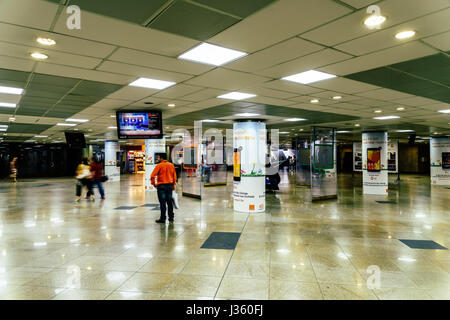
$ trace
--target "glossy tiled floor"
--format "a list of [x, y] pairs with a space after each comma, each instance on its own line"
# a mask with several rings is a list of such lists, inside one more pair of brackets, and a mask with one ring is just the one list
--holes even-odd
[[[418, 239], [433, 240], [446, 247], [450, 247], [449, 209], [450, 190], [444, 187], [430, 187], [428, 177], [404, 176], [399, 184], [391, 184], [389, 198], [396, 204], [380, 204], [375, 201], [388, 199], [378, 196], [362, 196], [360, 178], [342, 174], [339, 179], [339, 199], [312, 204], [308, 200], [309, 190], [288, 185], [292, 177], [284, 173], [280, 193], [267, 195], [267, 213], [250, 215], [232, 212], [231, 186], [208, 188], [206, 199], [202, 201], [183, 197], [173, 225], [154, 224], [159, 211], [139, 206], [147, 203], [156, 203], [156, 194], [143, 191], [141, 175], [124, 176], [121, 183], [106, 183], [107, 200], [73, 202], [75, 188], [73, 179], [43, 179], [23, 180], [16, 185], [0, 182], [0, 299], [450, 299], [450, 251], [411, 249], [396, 239]], [[243, 232], [235, 250], [219, 250], [199, 249], [212, 231]], [[365, 283], [368, 278], [367, 267], [376, 264], [381, 270], [380, 288], [370, 290]], [[112, 210], [119, 206], [138, 206], [135, 210]]]

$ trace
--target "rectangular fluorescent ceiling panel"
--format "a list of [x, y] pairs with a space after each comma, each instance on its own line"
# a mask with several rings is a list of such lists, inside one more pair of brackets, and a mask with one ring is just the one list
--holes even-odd
[[219, 122], [219, 120], [213, 119], [204, 119], [206, 120], [202, 120], [202, 122], [209, 122], [211, 123], [215, 122]]
[[288, 118], [290, 119], [285, 119], [285, 121], [295, 122], [296, 121], [305, 121], [308, 119], [298, 118]]
[[10, 103], [0, 102], [0, 107], [13, 108], [14, 108], [18, 105], [11, 103]]
[[303, 84], [307, 84], [316, 82], [336, 77], [336, 75], [334, 75], [318, 71], [312, 70], [296, 74], [282, 78], [282, 80], [294, 82]]
[[239, 113], [241, 114], [237, 114], [234, 116], [243, 117], [251, 117], [258, 116], [261, 114], [251, 113]]
[[78, 124], [70, 123], [58, 123], [55, 125], [60, 126], [75, 126]]
[[383, 116], [379, 117], [374, 117], [374, 119], [379, 120], [383, 120], [396, 119], [401, 117], [398, 116]]
[[153, 79], [147, 78], [140, 78], [135, 81], [129, 84], [129, 86], [141, 87], [145, 88], [162, 90], [163, 89], [167, 88], [176, 84], [175, 82], [166, 81]]
[[410, 132], [414, 132], [414, 130], [411, 130], [408, 129], [404, 130], [397, 130], [395, 131], [399, 133]]
[[75, 122], [84, 123], [90, 121], [86, 119], [85, 119], [67, 118], [69, 119], [64, 120], [70, 122]]
[[226, 94], [218, 96], [217, 98], [235, 100], [242, 100], [252, 98], [257, 96], [255, 94], [251, 94], [239, 92], [231, 92]]
[[0, 93], [10, 94], [14, 94], [18, 95], [22, 94], [24, 90], [20, 88], [10, 87], [0, 86]]
[[450, 109], [445, 109], [447, 110], [439, 110], [438, 112], [447, 114], [450, 113]]
[[203, 43], [184, 53], [178, 57], [179, 59], [188, 60], [205, 64], [217, 66], [220, 66], [247, 55], [248, 54], [244, 52], [226, 48], [219, 46], [206, 43]]

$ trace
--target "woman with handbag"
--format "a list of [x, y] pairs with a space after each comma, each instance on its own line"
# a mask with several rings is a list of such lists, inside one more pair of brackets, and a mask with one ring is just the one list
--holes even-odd
[[92, 174], [92, 187], [91, 191], [88, 192], [87, 197], [91, 196], [92, 195], [93, 197], [93, 187], [95, 184], [98, 188], [102, 200], [106, 199], [105, 198], [105, 195], [102, 183], [103, 182], [107, 180], [107, 176], [103, 176], [103, 167], [96, 157], [94, 157], [93, 156], [91, 165], [90, 170]]
[[87, 188], [88, 190], [87, 196], [89, 199], [91, 195], [93, 200], [95, 199], [93, 195], [92, 188], [92, 176], [91, 172], [90, 167], [88, 164], [88, 160], [87, 158], [83, 158], [81, 162], [78, 166], [76, 172], [76, 177], [77, 181], [76, 188], [76, 202], [80, 201], [83, 186]]

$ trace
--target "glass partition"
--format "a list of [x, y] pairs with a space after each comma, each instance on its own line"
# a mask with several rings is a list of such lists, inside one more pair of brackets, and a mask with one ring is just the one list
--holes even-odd
[[296, 144], [297, 148], [296, 152], [297, 154], [296, 159], [297, 157], [296, 170], [296, 184], [300, 186], [311, 186], [311, 171], [310, 167], [311, 163], [311, 148], [310, 144], [309, 139], [299, 139]]

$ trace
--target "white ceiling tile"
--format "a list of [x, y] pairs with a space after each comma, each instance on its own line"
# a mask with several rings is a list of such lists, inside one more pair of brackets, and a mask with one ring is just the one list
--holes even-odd
[[187, 108], [184, 110], [189, 110], [189, 108], [192, 108], [191, 112], [192, 111], [194, 111], [200, 109], [208, 108], [221, 105], [228, 103], [222, 99], [221, 99], [214, 98], [210, 99], [198, 102], [192, 103], [184, 107]]
[[157, 90], [137, 87], [131, 86], [126, 86], [105, 97], [108, 99], [123, 99], [137, 101], [149, 96], [159, 91]]
[[354, 40], [352, 40], [336, 46], [337, 49], [356, 55], [364, 55], [368, 53], [402, 44], [409, 40], [399, 40], [394, 37], [396, 33], [407, 30], [412, 30], [416, 31], [416, 35], [412, 38], [409, 41], [418, 39], [438, 33], [446, 31], [450, 29], [450, 7], [449, 9], [440, 11], [399, 25], [376, 32]]
[[296, 102], [280, 99], [272, 98], [270, 97], [258, 96], [250, 99], [246, 99], [245, 101], [258, 103], [270, 105], [279, 106], [287, 106], [291, 105], [296, 104]]
[[222, 32], [213, 37], [208, 42], [247, 52], [254, 52], [299, 34], [300, 33], [350, 12], [350, 10], [336, 3], [329, 1], [305, 0], [279, 0], [252, 15]]
[[274, 89], [276, 90], [290, 92], [298, 94], [310, 94], [318, 92], [323, 91], [323, 89], [314, 88], [312, 87], [296, 83], [282, 80], [274, 80], [261, 84], [262, 88], [263, 87]]
[[346, 3], [351, 6], [358, 9], [369, 6], [369, 5], [373, 3], [378, 2], [378, 0], [340, 0], [345, 3]]
[[370, 84], [340, 77], [330, 79], [314, 83], [310, 85], [319, 88], [324, 89], [341, 92], [351, 94], [370, 90], [380, 88]]
[[450, 31], [437, 35], [435, 35], [421, 40], [425, 42], [440, 50], [445, 51], [449, 51], [450, 49]]
[[84, 68], [88, 69], [92, 69], [98, 65], [101, 61], [101, 59], [83, 56], [60, 52], [47, 50], [48, 49], [36, 49], [35, 47], [25, 46], [3, 42], [0, 42], [0, 55], [28, 59], [33, 60], [30, 55], [33, 52], [37, 52], [42, 53], [48, 55], [48, 59], [42, 63], [51, 63], [70, 66]]
[[226, 67], [232, 69], [251, 72], [263, 69], [299, 57], [318, 51], [324, 48], [324, 47], [299, 38], [294, 38], [287, 40], [268, 48], [249, 55], [227, 65]]
[[397, 99], [392, 102], [396, 103], [400, 103], [405, 105], [422, 107], [423, 106], [434, 104], [442, 104], [442, 102], [435, 100], [430, 99], [416, 96], [416, 97], [409, 98], [403, 99]]
[[174, 99], [182, 97], [201, 90], [205, 88], [196, 86], [192, 86], [184, 84], [178, 84], [173, 86], [159, 92], [154, 95], [155, 97], [166, 98]]
[[188, 101], [197, 102], [205, 100], [212, 98], [216, 98], [216, 97], [225, 93], [227, 92], [223, 90], [221, 90], [208, 88], [194, 93], [183, 96], [182, 99]]
[[378, 89], [365, 92], [361, 92], [357, 94], [359, 96], [376, 99], [383, 100], [391, 100], [405, 98], [412, 97], [412, 95], [402, 92], [385, 88], [382, 88]]
[[35, 62], [30, 60], [31, 59], [23, 59], [5, 56], [0, 56], [0, 68], [10, 69], [29, 72], [32, 71]]
[[439, 52], [417, 41], [413, 41], [391, 48], [390, 48], [366, 55], [354, 58], [324, 67], [318, 68], [322, 71], [332, 73], [338, 75], [346, 75], [380, 67], [414, 59], [438, 53]]
[[[25, 27], [0, 23], [0, 41], [4, 41], [17, 44], [30, 46], [39, 49], [43, 49], [49, 51], [57, 51], [80, 55], [83, 55], [93, 57], [103, 58], [110, 54], [116, 47], [101, 43], [58, 34]], [[51, 47], [45, 46], [40, 44], [35, 40], [39, 37], [47, 37], [56, 41], [56, 45]]]
[[108, 60], [123, 62], [125, 63], [147, 67], [189, 74], [196, 75], [203, 73], [214, 68], [215, 67], [202, 64], [165, 56], [124, 48], [121, 48], [109, 57]]
[[105, 61], [98, 68], [98, 70], [128, 75], [133, 75], [137, 77], [142, 77], [160, 80], [177, 82], [181, 82], [191, 78], [193, 76], [184, 74], [167, 71], [162, 70], [143, 67], [127, 64], [116, 62], [109, 61]]
[[269, 76], [275, 78], [279, 78], [291, 75], [305, 71], [328, 65], [336, 62], [352, 58], [352, 56], [343, 53], [332, 49], [325, 49], [320, 51], [274, 66], [254, 73], [259, 74], [266, 76]]
[[82, 22], [81, 29], [68, 30], [66, 26], [67, 15], [61, 14], [55, 26], [55, 32], [97, 41], [150, 52], [175, 57], [199, 43], [198, 41], [172, 34], [144, 27], [137, 24], [127, 22], [107, 17], [90, 12], [82, 11]]
[[[302, 34], [301, 37], [326, 45], [331, 46], [378, 31], [378, 29], [368, 29], [363, 23], [364, 19], [370, 15], [364, 8], [354, 13], [327, 24], [311, 31]], [[387, 0], [379, 3], [381, 14], [387, 17], [387, 20], [383, 23], [382, 28], [384, 29], [389, 27], [447, 7], [448, 7], [448, 0], [442, 0], [424, 1], [422, 0]]]
[[47, 1], [37, 0], [32, 1], [28, 0], [2, 0], [0, 3], [0, 21], [35, 28], [46, 30], [49, 29], [58, 9], [58, 5]]
[[137, 79], [134, 77], [116, 74], [93, 70], [82, 69], [73, 67], [59, 65], [55, 64], [38, 62], [36, 67], [35, 72], [39, 73], [55, 75], [65, 77], [69, 76], [75, 78], [95, 81], [111, 83], [125, 85]]
[[218, 68], [196, 77], [185, 82], [188, 84], [214, 88], [221, 89], [232, 90], [236, 90], [245, 87], [268, 81], [268, 78], [250, 74], [236, 71], [229, 70], [221, 68]]

